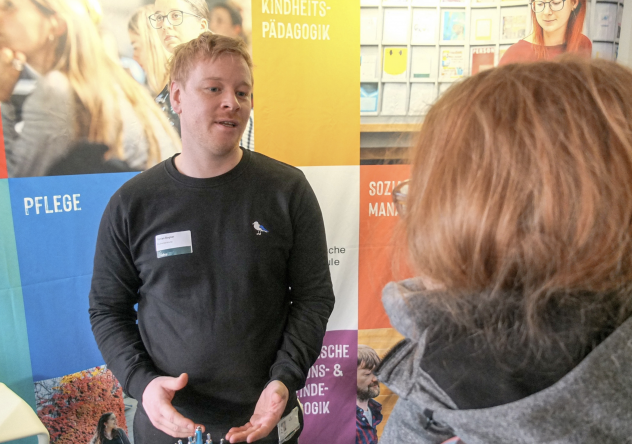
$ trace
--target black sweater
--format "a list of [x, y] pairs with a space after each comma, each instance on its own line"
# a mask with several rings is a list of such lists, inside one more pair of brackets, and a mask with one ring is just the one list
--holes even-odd
[[[178, 376], [182, 372], [189, 373], [189, 384], [175, 395], [173, 405], [193, 418], [198, 412], [222, 423], [250, 416], [266, 382], [279, 379], [288, 387], [291, 396], [304, 385], [308, 370], [318, 356], [334, 299], [327, 259], [324, 225], [316, 198], [302, 171], [259, 154], [243, 150], [243, 158], [234, 169], [218, 177], [197, 179], [180, 174], [170, 159], [128, 181], [112, 197], [104, 213], [99, 229], [90, 297], [90, 317], [96, 341], [107, 364], [129, 394], [140, 401], [148, 382], [160, 375]], [[156, 235], [191, 231], [192, 253], [157, 258]], [[258, 235], [254, 222], [268, 230]]]

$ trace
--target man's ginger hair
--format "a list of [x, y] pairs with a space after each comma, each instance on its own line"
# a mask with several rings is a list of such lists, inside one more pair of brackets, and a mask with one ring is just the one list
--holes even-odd
[[227, 54], [243, 58], [250, 70], [252, 76], [253, 63], [246, 44], [241, 40], [208, 32], [204, 32], [194, 39], [184, 44], [177, 46], [169, 63], [169, 74], [170, 82], [177, 81], [185, 84], [191, 70], [194, 65], [200, 58], [214, 60], [219, 57]]

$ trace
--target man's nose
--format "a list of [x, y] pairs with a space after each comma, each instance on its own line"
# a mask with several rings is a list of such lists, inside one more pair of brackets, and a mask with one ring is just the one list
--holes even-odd
[[222, 105], [224, 108], [228, 108], [233, 110], [237, 110], [241, 108], [241, 104], [240, 106], [239, 101], [237, 98], [236, 93], [227, 91], [224, 95], [223, 97], [223, 101]]

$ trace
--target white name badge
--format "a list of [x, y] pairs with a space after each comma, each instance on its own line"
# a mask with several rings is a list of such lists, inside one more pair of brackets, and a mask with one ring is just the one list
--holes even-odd
[[298, 415], [298, 407], [295, 407], [291, 412], [280, 420], [277, 427], [278, 427], [279, 444], [282, 444], [286, 442], [299, 430], [300, 426]]
[[189, 231], [184, 231], [157, 235], [155, 238], [157, 257], [160, 258], [177, 255], [192, 253], [192, 245], [191, 232]]

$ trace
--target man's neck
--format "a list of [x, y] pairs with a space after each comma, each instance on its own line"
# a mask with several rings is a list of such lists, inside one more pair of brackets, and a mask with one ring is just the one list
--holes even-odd
[[223, 156], [217, 156], [202, 150], [188, 150], [183, 147], [182, 153], [175, 158], [175, 166], [180, 173], [187, 176], [195, 178], [210, 178], [219, 176], [226, 173], [236, 167], [242, 158], [243, 154], [242, 150], [238, 147]]
[[357, 406], [361, 408], [362, 410], [366, 412], [368, 409], [369, 408], [368, 405], [369, 400], [363, 400], [357, 399]]

